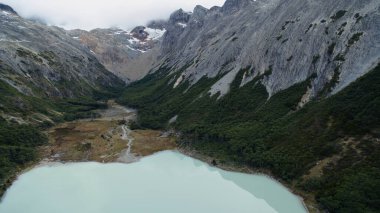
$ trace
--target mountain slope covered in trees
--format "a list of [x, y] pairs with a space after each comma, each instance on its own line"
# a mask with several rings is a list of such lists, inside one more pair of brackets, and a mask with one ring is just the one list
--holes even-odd
[[[245, 70], [241, 70], [231, 86], [231, 92], [217, 100], [218, 95], [209, 96], [208, 88], [219, 79], [204, 78], [194, 85], [184, 84], [174, 90], [172, 88], [172, 76], [166, 76], [165, 68], [129, 86], [119, 101], [124, 104], [139, 108], [139, 125], [143, 127], [173, 129], [181, 133], [180, 145], [193, 147], [198, 151], [214, 157], [218, 161], [235, 162], [257, 168], [269, 169], [274, 175], [304, 191], [312, 194], [322, 207], [332, 212], [376, 212], [379, 208], [378, 204], [380, 183], [378, 178], [380, 173], [380, 107], [380, 65], [340, 92], [328, 98], [316, 98], [302, 108], [299, 107], [299, 103], [313, 79], [308, 79], [276, 94], [271, 99], [261, 82], [262, 75], [240, 88], [240, 82]], [[167, 122], [173, 119], [177, 118], [174, 123]]]
[[139, 120], [137, 126], [156, 129], [173, 129], [181, 135], [179, 144], [215, 158], [216, 162], [232, 162], [267, 171], [306, 194], [319, 204], [319, 208], [333, 212], [378, 212], [380, 195], [380, 64], [379, 34], [380, 6], [378, 1], [341, 0], [337, 1], [285, 0], [227, 0], [223, 6], [206, 9], [198, 5], [191, 14], [180, 9], [173, 13], [168, 22], [162, 45], [162, 54], [158, 64], [145, 78], [130, 85], [118, 102], [139, 109]]

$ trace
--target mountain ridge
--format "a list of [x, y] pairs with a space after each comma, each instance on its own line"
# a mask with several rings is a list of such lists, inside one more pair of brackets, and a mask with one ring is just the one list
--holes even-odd
[[180, 10], [173, 13], [163, 39], [161, 53], [154, 67], [146, 77], [129, 85], [117, 102], [139, 109], [139, 118], [135, 128], [164, 129], [179, 135], [178, 143], [182, 148], [196, 151], [212, 158], [211, 164], [226, 163], [235, 164], [266, 171], [285, 182], [302, 195], [310, 212], [377, 212], [380, 186], [377, 176], [380, 172], [379, 143], [380, 116], [379, 112], [380, 30], [380, 2], [372, 0], [325, 1], [275, 0], [238, 1], [227, 1], [224, 7], [214, 7], [207, 10], [199, 8], [191, 13]]
[[18, 15], [16, 11], [11, 7], [8, 5], [7, 5], [0, 3], [0, 10], [12, 13], [13, 14]]
[[[379, 6], [377, 2], [369, 0], [366, 4], [356, 1], [338, 1], [332, 6], [325, 2], [316, 4], [311, 1], [291, 1], [262, 0], [258, 1], [236, 1], [226, 2], [225, 9], [240, 3], [245, 5], [232, 13], [224, 13], [223, 7], [205, 11], [206, 15], [200, 16], [201, 21], [194, 18], [183, 29], [175, 27], [169, 28], [164, 38], [161, 62], [165, 62], [165, 66], [173, 67], [173, 71], [186, 67], [181, 76], [177, 76], [178, 81], [182, 76], [193, 84], [205, 75], [212, 77], [229, 74], [214, 87], [221, 87], [214, 90], [223, 94], [228, 91], [228, 86], [239, 69], [250, 67], [242, 84], [248, 82], [258, 75], [271, 71], [263, 81], [268, 91], [271, 95], [313, 75], [317, 75], [311, 87], [310, 98], [317, 97], [322, 90], [330, 90], [329, 94], [336, 93], [353, 81], [375, 67], [380, 57], [378, 47], [373, 43], [379, 39], [377, 22], [379, 15], [377, 10]], [[339, 82], [333, 83], [334, 76], [339, 78]], [[341, 16], [336, 16], [339, 11], [345, 13]], [[363, 48], [367, 50], [363, 56], [362, 52]], [[361, 63], [361, 67], [354, 66]], [[194, 17], [194, 13], [188, 15]]]

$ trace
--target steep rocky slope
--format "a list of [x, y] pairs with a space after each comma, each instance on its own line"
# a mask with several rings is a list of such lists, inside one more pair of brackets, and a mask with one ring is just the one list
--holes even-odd
[[[26, 20], [14, 14], [10, 14], [5, 11], [1, 11], [1, 25], [0, 40], [1, 50], [0, 55], [2, 70], [1, 75], [1, 79], [5, 81], [24, 94], [32, 95], [34, 87], [44, 91], [44, 95], [51, 97], [72, 97], [76, 95], [86, 95], [92, 89], [120, 84], [120, 81], [106, 70], [86, 48], [83, 48], [63, 30], [55, 27], [49, 27]], [[70, 85], [70, 87], [62, 87], [65, 83]]]
[[380, 24], [379, 1], [371, 0], [360, 1], [356, 0], [321, 1], [307, 0], [229, 0], [222, 6], [209, 9], [197, 6], [191, 14], [180, 10], [172, 14], [163, 43], [162, 64], [170, 68], [172, 73], [184, 68], [176, 77], [177, 82], [174, 87], [184, 81], [190, 81], [192, 85], [205, 76], [211, 78], [224, 75], [209, 91], [213, 94], [220, 92], [222, 96], [227, 93], [229, 85], [240, 69], [247, 69], [241, 84], [244, 85], [258, 76], [265, 75], [262, 81], [270, 96], [310, 77], [315, 77], [307, 94], [306, 100], [317, 96], [319, 92], [336, 93], [375, 66], [380, 59]]
[[204, 8], [198, 5], [192, 13], [179, 10], [172, 14], [166, 28], [159, 59], [155, 67], [145, 78], [130, 85], [118, 102], [140, 109], [138, 125], [143, 127], [173, 129], [180, 134], [180, 145], [215, 158], [214, 163], [231, 163], [244, 164], [271, 174], [283, 180], [303, 196], [310, 211], [342, 212], [378, 212], [380, 195], [380, 139], [380, 78], [380, 2], [375, 0], [360, 1], [356, 0], [321, 1], [301, 0], [227, 0], [223, 7]]
[[106, 92], [108, 88], [120, 87], [124, 85], [121, 80], [104, 68], [87, 48], [83, 47], [79, 42], [69, 36], [65, 30], [55, 27], [50, 27], [27, 20], [19, 16], [8, 6], [3, 5], [0, 10], [0, 73], [1, 97], [0, 109], [7, 114], [10, 110], [27, 111], [32, 108], [33, 102], [38, 102], [37, 99], [44, 99], [57, 100], [67, 98], [75, 98], [83, 96], [91, 97], [96, 92]]

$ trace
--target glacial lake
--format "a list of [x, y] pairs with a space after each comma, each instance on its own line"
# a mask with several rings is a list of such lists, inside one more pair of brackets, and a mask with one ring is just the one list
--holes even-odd
[[274, 212], [285, 213], [302, 213], [306, 212], [299, 198], [290, 192], [283, 186], [277, 182], [265, 176], [259, 175], [252, 175], [226, 171], [210, 166], [200, 161], [173, 151], [164, 151], [142, 159], [136, 163], [126, 164], [115, 163], [105, 164], [91, 162], [87, 163], [73, 163], [39, 166], [21, 175], [8, 190], [0, 204], [0, 213], [122, 213], [128, 212], [135, 213], [270, 213]]

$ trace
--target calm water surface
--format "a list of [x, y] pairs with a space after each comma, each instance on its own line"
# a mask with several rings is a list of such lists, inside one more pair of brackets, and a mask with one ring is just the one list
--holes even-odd
[[38, 167], [20, 176], [8, 191], [0, 204], [0, 213], [128, 213], [261, 213], [278, 212], [291, 213], [306, 212], [298, 198], [278, 183], [264, 176], [244, 174], [224, 171], [210, 166], [202, 162], [173, 151], [165, 151], [142, 159], [138, 162], [130, 164], [119, 164], [81, 163], [63, 164]]

